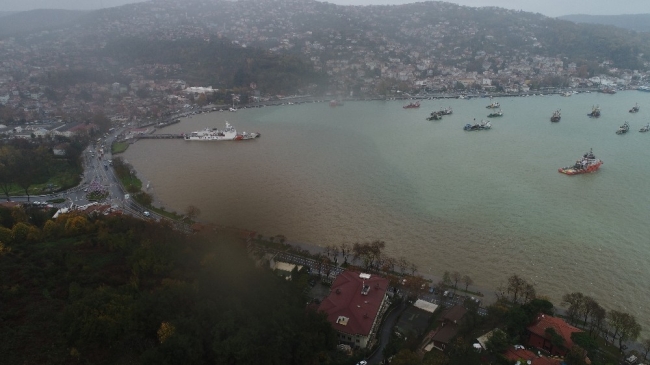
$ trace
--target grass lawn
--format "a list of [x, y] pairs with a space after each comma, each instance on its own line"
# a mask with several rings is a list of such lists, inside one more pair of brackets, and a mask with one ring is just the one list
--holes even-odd
[[173, 212], [167, 211], [161, 208], [160, 208], [152, 206], [148, 208], [154, 212], [162, 216], [164, 216], [174, 220], [181, 220], [185, 217], [175, 212]]
[[130, 175], [126, 176], [120, 176], [119, 178], [122, 184], [127, 191], [133, 192], [140, 191], [142, 187], [142, 182], [134, 175]]
[[117, 154], [125, 152], [128, 148], [129, 147], [129, 143], [125, 142], [114, 142], [111, 147], [112, 154]]
[[[50, 183], [53, 191], [58, 191], [68, 189], [78, 185], [80, 181], [80, 176], [83, 172], [81, 167], [73, 166], [66, 160], [53, 160], [51, 168], [53, 172], [53, 176], [47, 181], [34, 184], [28, 189], [30, 195], [42, 195], [50, 192], [49, 189]], [[25, 191], [17, 185], [13, 185], [10, 189], [10, 195], [24, 195]]]

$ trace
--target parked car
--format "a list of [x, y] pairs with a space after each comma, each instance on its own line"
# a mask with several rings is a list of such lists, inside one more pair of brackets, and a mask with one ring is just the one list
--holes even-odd
[[144, 211], [143, 214], [144, 216], [149, 217], [151, 216], [149, 215], [151, 215], [149, 211]]

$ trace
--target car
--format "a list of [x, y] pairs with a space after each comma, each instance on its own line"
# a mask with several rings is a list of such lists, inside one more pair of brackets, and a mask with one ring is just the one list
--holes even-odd
[[447, 297], [449, 293], [449, 291], [444, 291], [443, 296], [443, 297]]
[[149, 215], [151, 215], [149, 211], [144, 211], [143, 214], [144, 216], [149, 217], [151, 216]]
[[84, 192], [88, 192], [88, 188], [86, 188], [85, 187]]
[[359, 365], [367, 365], [368, 363], [367, 361], [363, 360], [358, 363], [356, 364]]

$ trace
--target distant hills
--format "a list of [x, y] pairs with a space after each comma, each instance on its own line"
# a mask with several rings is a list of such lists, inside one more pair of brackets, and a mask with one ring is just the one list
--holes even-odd
[[614, 15], [596, 15], [576, 14], [572, 14], [559, 17], [557, 18], [559, 19], [571, 21], [577, 23], [584, 23], [610, 25], [639, 32], [650, 32], [650, 14], [636, 14]]
[[2, 22], [0, 22], [0, 36], [4, 36], [32, 32], [69, 25], [82, 17], [89, 12], [85, 11], [46, 9], [35, 10], [20, 12], [0, 12], [0, 17], [2, 17]]

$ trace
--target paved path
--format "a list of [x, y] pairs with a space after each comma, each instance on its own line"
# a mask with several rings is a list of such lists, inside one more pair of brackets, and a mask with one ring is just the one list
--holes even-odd
[[401, 305], [393, 310], [385, 319], [381, 327], [380, 331], [378, 335], [379, 342], [379, 346], [373, 354], [368, 360], [368, 364], [380, 364], [383, 359], [383, 351], [389, 341], [391, 334], [399, 316], [407, 307], [406, 301], [402, 301]]

